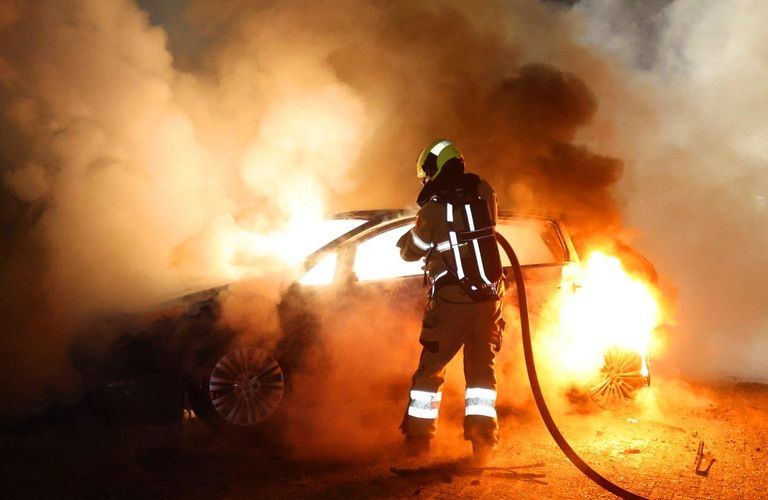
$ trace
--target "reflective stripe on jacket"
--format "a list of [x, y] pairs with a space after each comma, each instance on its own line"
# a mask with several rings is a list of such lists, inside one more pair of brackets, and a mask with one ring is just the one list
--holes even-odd
[[[450, 249], [449, 236], [449, 228], [446, 218], [446, 206], [433, 198], [426, 203], [418, 212], [415, 226], [410, 232], [401, 251], [401, 257], [408, 261], [415, 261], [423, 257], [434, 247], [433, 253]], [[480, 196], [486, 201], [493, 223], [497, 222], [497, 201], [495, 192], [487, 182], [481, 180], [477, 189]], [[445, 276], [447, 270], [443, 259], [435, 253], [429, 260], [427, 267], [428, 274], [432, 277]], [[470, 303], [470, 299], [458, 291], [458, 286], [450, 286], [444, 288], [438, 295], [442, 296], [448, 300], [453, 300]]]

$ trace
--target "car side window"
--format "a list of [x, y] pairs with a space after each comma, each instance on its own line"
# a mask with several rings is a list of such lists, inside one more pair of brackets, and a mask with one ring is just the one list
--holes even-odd
[[396, 244], [399, 238], [405, 233], [413, 228], [414, 224], [408, 224], [384, 231], [358, 244], [354, 260], [353, 270], [359, 281], [369, 281], [420, 275], [423, 271], [423, 261], [410, 262], [404, 261], [400, 256], [400, 252]]
[[303, 285], [329, 285], [333, 283], [336, 270], [337, 260], [337, 252], [333, 251], [323, 256], [300, 278], [299, 283]]
[[[561, 263], [566, 260], [566, 256], [555, 228], [550, 222], [534, 219], [513, 219], [498, 222], [496, 229], [512, 246], [522, 265], [549, 264]], [[500, 249], [503, 266], [509, 266], [510, 264], [505, 252]]]

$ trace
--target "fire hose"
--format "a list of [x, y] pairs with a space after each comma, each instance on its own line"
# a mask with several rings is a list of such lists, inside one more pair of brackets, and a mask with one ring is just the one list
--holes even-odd
[[621, 498], [631, 500], [646, 500], [646, 499], [619, 486], [602, 476], [585, 462], [573, 449], [566, 440], [556, 425], [547, 406], [542, 393], [536, 370], [532, 347], [527, 299], [521, 265], [512, 247], [504, 237], [497, 233], [497, 239], [504, 250], [510, 261], [516, 285], [524, 355], [528, 376], [535, 402], [539, 412], [551, 436], [569, 460], [585, 475], [591, 480], [604, 489]]

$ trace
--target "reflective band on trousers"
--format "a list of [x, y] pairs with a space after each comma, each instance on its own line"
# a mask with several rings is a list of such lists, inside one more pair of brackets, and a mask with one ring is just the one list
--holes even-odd
[[475, 415], [496, 418], [495, 402], [497, 394], [495, 390], [484, 388], [467, 388], [465, 394], [465, 416]]
[[415, 232], [411, 231], [411, 234], [414, 244], [422, 250], [429, 250], [432, 246], [432, 244], [424, 241], [420, 238], [417, 236]]
[[429, 419], [436, 419], [438, 415], [438, 411], [441, 399], [441, 392], [431, 392], [415, 390], [410, 390], [410, 403], [408, 409], [408, 415], [416, 418]]

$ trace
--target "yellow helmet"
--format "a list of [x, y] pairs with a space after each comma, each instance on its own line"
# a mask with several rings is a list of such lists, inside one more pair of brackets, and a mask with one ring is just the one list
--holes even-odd
[[441, 139], [432, 143], [421, 152], [417, 160], [417, 177], [424, 183], [430, 180], [434, 180], [440, 173], [444, 165], [451, 159], [460, 159], [463, 163], [463, 157], [460, 151], [451, 141]]

